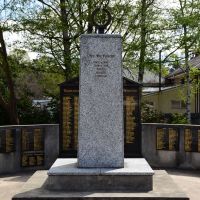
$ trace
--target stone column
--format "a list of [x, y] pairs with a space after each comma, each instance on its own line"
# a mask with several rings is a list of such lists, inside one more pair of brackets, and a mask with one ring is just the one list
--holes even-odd
[[116, 168], [124, 166], [124, 151], [123, 106], [122, 58], [122, 43], [120, 35], [93, 34], [81, 35], [81, 60], [79, 88], [79, 122], [78, 145], [78, 167], [87, 168], [98, 168], [96, 167], [104, 168], [111, 167]]

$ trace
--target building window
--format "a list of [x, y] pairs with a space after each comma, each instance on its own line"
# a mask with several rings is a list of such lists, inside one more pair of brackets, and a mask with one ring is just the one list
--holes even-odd
[[186, 108], [186, 105], [184, 101], [180, 101], [172, 100], [171, 103], [171, 108], [174, 109], [182, 109]]

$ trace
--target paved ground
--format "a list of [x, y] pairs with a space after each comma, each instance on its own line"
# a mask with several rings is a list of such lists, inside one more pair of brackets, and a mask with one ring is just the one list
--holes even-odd
[[22, 186], [23, 186], [33, 173], [19, 173], [21, 174], [9, 175], [4, 175], [6, 176], [1, 175], [0, 178], [0, 200], [11, 200], [12, 196], [19, 192]]
[[[195, 171], [175, 170], [167, 170], [167, 171], [170, 175], [174, 181], [190, 198], [190, 200], [199, 200], [200, 198], [200, 171]], [[33, 173], [20, 173], [20, 174], [0, 176], [0, 200], [11, 200], [12, 196], [17, 193], [18, 193], [22, 186], [23, 186]]]
[[195, 171], [177, 170], [167, 170], [168, 174], [170, 174], [175, 183], [185, 192], [190, 199], [191, 200], [200, 200], [200, 171]]

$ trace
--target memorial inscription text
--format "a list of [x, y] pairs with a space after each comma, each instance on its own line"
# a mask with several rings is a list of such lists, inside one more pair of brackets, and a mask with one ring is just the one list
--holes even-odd
[[157, 150], [161, 150], [178, 151], [179, 149], [179, 133], [177, 129], [175, 128], [157, 128], [156, 135], [156, 148]]
[[[73, 150], [77, 150], [78, 134], [78, 107], [79, 97], [77, 91], [78, 90], [65, 90], [65, 95], [67, 96], [63, 96], [62, 105], [63, 105], [62, 112], [62, 151], [66, 152], [67, 151]], [[125, 143], [128, 144], [134, 144], [136, 139], [137, 121], [137, 117], [135, 114], [138, 103], [133, 95], [135, 91], [133, 90], [128, 90], [128, 91], [132, 93], [127, 93], [127, 89], [123, 91], [128, 94], [126, 94], [124, 98], [124, 111], [125, 119], [124, 123], [125, 131]], [[76, 92], [71, 92], [74, 91]]]
[[21, 134], [21, 141], [22, 139], [21, 146], [22, 151], [21, 154], [21, 163], [22, 167], [27, 167], [40, 166], [44, 165], [44, 130], [41, 128], [36, 128], [32, 129], [28, 128], [23, 128]]
[[0, 153], [9, 153], [14, 152], [16, 147], [15, 146], [15, 140], [16, 130], [14, 129], [4, 129], [0, 131]]
[[104, 56], [104, 54], [100, 55], [101, 54], [91, 55], [90, 53], [89, 57], [93, 60], [93, 65], [95, 69], [95, 77], [107, 77], [109, 65], [109, 59], [113, 58], [116, 56], [114, 55], [109, 55], [105, 54]]
[[184, 131], [184, 137], [185, 151], [188, 152], [200, 152], [200, 130], [198, 129], [194, 129], [186, 128]]
[[125, 142], [126, 144], [130, 144], [134, 143], [135, 139], [135, 127], [136, 129], [135, 114], [136, 102], [133, 96], [125, 96], [124, 102], [125, 118]]
[[62, 150], [65, 151], [71, 150], [75, 150], [77, 149], [78, 135], [78, 105], [79, 107], [78, 100], [78, 94], [65, 94], [68, 96], [64, 96], [62, 105], [63, 103], [62, 129]]

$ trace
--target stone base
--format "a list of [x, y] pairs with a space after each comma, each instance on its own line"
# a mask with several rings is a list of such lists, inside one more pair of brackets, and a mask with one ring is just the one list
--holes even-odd
[[77, 168], [77, 159], [57, 159], [48, 172], [48, 179], [46, 184], [46, 188], [50, 190], [69, 191], [77, 192], [100, 191], [106, 191], [110, 192], [115, 191], [149, 191], [153, 189], [152, 177], [154, 173], [150, 166], [148, 164], [145, 159], [141, 158], [137, 159], [124, 159], [124, 168]]
[[123, 199], [130, 200], [154, 200], [152, 199], [161, 200], [190, 200], [177, 186], [166, 172], [162, 170], [155, 170], [155, 174], [153, 177], [153, 190], [148, 192], [111, 192], [113, 193], [107, 192], [78, 192], [50, 191], [45, 188], [45, 185], [48, 177], [47, 175], [47, 171], [37, 171], [26, 183], [19, 194], [15, 195], [12, 200], [49, 200], [47, 199], [54, 200], [92, 200], [96, 199], [97, 200], [125, 200]]

